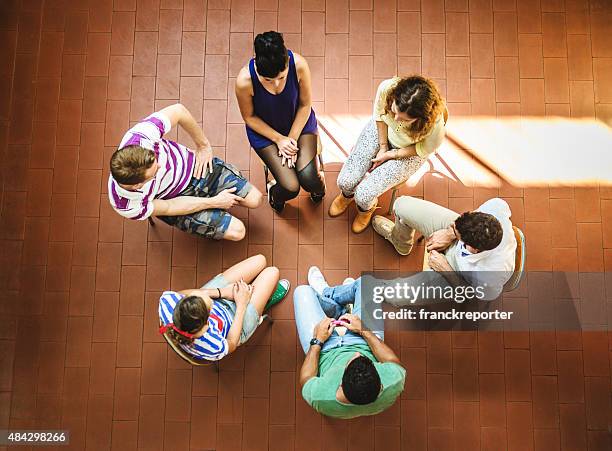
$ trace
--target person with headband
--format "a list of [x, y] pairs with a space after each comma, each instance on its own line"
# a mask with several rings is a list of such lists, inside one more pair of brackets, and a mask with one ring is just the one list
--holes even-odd
[[441, 144], [445, 134], [446, 107], [437, 88], [432, 80], [419, 75], [404, 77], [397, 77], [382, 81], [379, 86], [375, 97], [373, 116], [364, 127], [354, 147], [343, 166], [336, 181], [341, 191], [330, 206], [329, 215], [335, 217], [341, 215], [354, 199], [357, 206], [357, 214], [352, 225], [352, 232], [361, 233], [366, 229], [377, 206], [379, 196], [395, 186], [408, 180]]
[[275, 180], [269, 188], [269, 202], [273, 209], [280, 213], [287, 201], [296, 197], [299, 193], [301, 187], [308, 191], [313, 202], [320, 202], [325, 194], [325, 184], [318, 165], [317, 152], [317, 120], [311, 105], [311, 76], [307, 62], [303, 57], [289, 50], [285, 46], [282, 34], [274, 31], [269, 31], [257, 35], [254, 42], [255, 58], [241, 69], [236, 79], [235, 91], [241, 114], [245, 122], [248, 139], [251, 146], [273, 174]]
[[188, 353], [198, 359], [216, 361], [233, 352], [250, 338], [258, 326], [262, 314], [283, 299], [289, 291], [290, 283], [285, 279], [279, 280], [279, 269], [273, 266], [267, 267], [266, 258], [262, 255], [256, 255], [236, 264], [215, 277], [200, 289], [191, 289], [179, 291], [165, 291], [159, 300], [160, 333], [166, 333]]

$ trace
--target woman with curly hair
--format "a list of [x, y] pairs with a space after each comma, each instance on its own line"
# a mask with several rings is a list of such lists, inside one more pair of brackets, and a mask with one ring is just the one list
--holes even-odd
[[342, 168], [337, 180], [341, 192], [330, 205], [329, 214], [332, 218], [341, 215], [354, 199], [357, 205], [358, 213], [352, 225], [353, 233], [363, 232], [369, 224], [378, 202], [378, 197], [391, 188], [407, 180], [442, 143], [445, 133], [446, 107], [437, 88], [432, 80], [419, 75], [413, 75], [406, 77], [397, 77], [380, 82], [374, 102], [373, 117], [363, 129], [353, 149]]

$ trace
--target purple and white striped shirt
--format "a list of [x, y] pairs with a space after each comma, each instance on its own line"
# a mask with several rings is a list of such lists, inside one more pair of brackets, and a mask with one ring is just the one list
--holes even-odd
[[160, 112], [156, 112], [143, 120], [130, 129], [124, 136], [118, 148], [134, 145], [153, 150], [160, 168], [157, 172], [155, 178], [136, 191], [129, 191], [121, 187], [110, 174], [108, 182], [108, 194], [111, 205], [119, 214], [129, 219], [144, 220], [153, 214], [153, 199], [171, 199], [178, 196], [190, 182], [193, 172], [195, 159], [194, 154], [184, 146], [169, 140], [161, 138], [172, 129], [169, 118]]

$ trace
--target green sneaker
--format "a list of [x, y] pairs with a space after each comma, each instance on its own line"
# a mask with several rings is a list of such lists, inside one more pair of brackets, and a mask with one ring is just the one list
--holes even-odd
[[278, 283], [277, 287], [267, 303], [265, 307], [264, 312], [268, 311], [272, 307], [282, 301], [288, 293], [290, 289], [290, 282], [286, 279], [281, 279]]

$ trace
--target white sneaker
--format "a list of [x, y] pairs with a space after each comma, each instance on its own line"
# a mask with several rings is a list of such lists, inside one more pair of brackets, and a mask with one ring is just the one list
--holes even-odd
[[323, 295], [323, 290], [329, 286], [319, 268], [315, 266], [313, 266], [309, 269], [307, 278], [310, 286], [321, 296]]
[[342, 285], [348, 285], [353, 283], [357, 279], [351, 278], [353, 277], [348, 277], [345, 279], [344, 280]]

